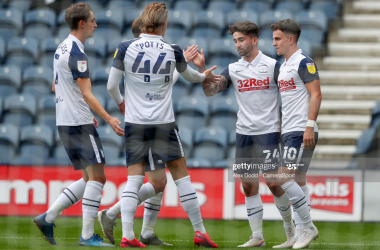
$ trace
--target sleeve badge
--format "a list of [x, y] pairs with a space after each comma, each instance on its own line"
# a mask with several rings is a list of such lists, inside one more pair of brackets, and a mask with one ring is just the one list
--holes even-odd
[[315, 64], [313, 63], [309, 63], [305, 64], [307, 65], [308, 72], [312, 74], [315, 74], [316, 72]]
[[77, 61], [77, 65], [78, 71], [83, 73], [84, 72], [87, 70], [87, 61]]

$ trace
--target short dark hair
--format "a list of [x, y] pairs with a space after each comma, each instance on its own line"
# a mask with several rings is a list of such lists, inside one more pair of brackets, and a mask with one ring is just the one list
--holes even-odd
[[286, 20], [282, 20], [270, 25], [271, 31], [280, 30], [284, 33], [289, 33], [295, 36], [295, 39], [297, 43], [301, 33], [301, 28], [299, 24], [293, 20], [291, 19], [284, 19]]
[[138, 36], [142, 33], [141, 29], [143, 25], [142, 21], [140, 16], [138, 17], [133, 21], [132, 26], [132, 31], [135, 38], [140, 37]]
[[83, 3], [80, 2], [72, 5], [66, 10], [65, 15], [65, 20], [68, 25], [69, 25], [71, 31], [72, 30], [77, 30], [78, 28], [78, 22], [82, 20], [86, 21], [90, 18], [92, 9], [91, 8], [89, 4]]
[[232, 25], [229, 25], [229, 29], [228, 34], [232, 35], [236, 32], [241, 32], [242, 34], [250, 36], [251, 38], [256, 37], [258, 38], [259, 36], [259, 30], [258, 26], [254, 23], [249, 21], [239, 21]]

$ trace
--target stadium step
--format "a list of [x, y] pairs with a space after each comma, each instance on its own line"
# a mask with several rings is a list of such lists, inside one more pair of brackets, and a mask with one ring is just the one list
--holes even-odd
[[378, 28], [380, 23], [380, 16], [375, 14], [346, 14], [348, 15], [344, 15], [343, 19], [344, 21], [345, 27], [350, 28]]
[[346, 101], [340, 100], [336, 101], [328, 100], [324, 100], [321, 104], [320, 112], [318, 113], [323, 114], [348, 114], [355, 115], [353, 114], [364, 115], [369, 115], [371, 114], [371, 110], [375, 105], [376, 101], [364, 101], [354, 100]]
[[380, 1], [354, 1], [353, 4], [353, 11], [356, 13], [380, 13]]
[[352, 158], [352, 154], [356, 151], [356, 146], [352, 145], [317, 145], [314, 152], [313, 158], [335, 158], [348, 159]]
[[319, 132], [319, 139], [318, 144], [321, 145], [355, 145], [356, 143], [357, 138], [361, 135], [362, 131], [360, 130], [325, 130], [321, 129]]
[[332, 86], [330, 85], [326, 86], [322, 84], [321, 88], [323, 99], [324, 100], [376, 100], [380, 99], [380, 86]]
[[368, 128], [371, 120], [371, 116], [369, 115], [330, 115], [322, 114], [318, 116], [317, 122], [318, 126], [321, 131], [326, 130], [363, 130]]
[[[352, 57], [363, 57], [376, 56], [380, 56], [380, 43], [346, 43], [330, 42], [332, 43], [328, 43], [328, 52], [330, 56]], [[380, 24], [380, 19], [379, 21], [379, 26]]]
[[331, 42], [379, 42], [380, 40], [380, 29], [378, 28], [340, 28], [336, 33], [332, 33], [328, 40]]
[[375, 70], [379, 71], [380, 69], [380, 58], [372, 57], [324, 57], [323, 60], [323, 68], [325, 69], [338, 70], [360, 70], [364, 71], [371, 70]]
[[319, 73], [321, 80], [321, 85], [342, 85], [346, 86], [351, 85], [380, 85], [380, 72], [378, 72], [370, 71], [372, 72], [360, 71], [358, 69], [354, 71], [348, 71], [326, 70], [320, 70]]

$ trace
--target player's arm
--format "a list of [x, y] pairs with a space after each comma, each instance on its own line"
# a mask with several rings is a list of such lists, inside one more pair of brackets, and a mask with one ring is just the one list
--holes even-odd
[[[212, 96], [227, 89], [231, 83], [231, 79], [229, 73], [229, 66], [222, 71], [221, 76], [218, 80], [214, 82], [206, 81], [202, 82], [202, 87], [205, 95], [208, 96]], [[199, 67], [200, 72], [203, 72], [205, 68], [206, 68], [204, 64]], [[203, 54], [203, 50], [201, 53]]]
[[301, 61], [298, 72], [300, 77], [305, 84], [305, 86], [310, 95], [309, 112], [308, 120], [306, 125], [306, 129], [304, 133], [303, 140], [305, 149], [310, 149], [314, 148], [315, 144], [315, 137], [314, 128], [316, 125], [316, 120], [319, 112], [322, 96], [320, 86], [320, 82], [317, 68], [313, 61], [309, 58], [306, 58]]
[[77, 82], [81, 91], [82, 95], [84, 99], [91, 109], [107, 122], [112, 128], [115, 132], [117, 134], [120, 136], [124, 136], [124, 130], [119, 127], [121, 126], [118, 126], [122, 123], [116, 118], [109, 115], [104, 109], [93, 94], [92, 93], [92, 88], [90, 78], [86, 77], [81, 77], [83, 78], [77, 78]]
[[52, 86], [52, 92], [55, 93], [55, 82], [54, 71], [53, 73]]

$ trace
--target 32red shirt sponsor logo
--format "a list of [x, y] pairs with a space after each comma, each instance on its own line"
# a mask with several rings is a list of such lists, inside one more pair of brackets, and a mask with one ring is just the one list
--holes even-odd
[[288, 91], [289, 90], [296, 89], [295, 82], [294, 83], [294, 78], [292, 78], [288, 81], [282, 80], [278, 81], [278, 86], [280, 90], [280, 92]]
[[251, 79], [238, 80], [238, 86], [239, 92], [252, 91], [258, 90], [269, 89], [269, 77], [265, 78], [267, 79], [262, 80], [258, 80], [253, 78]]

